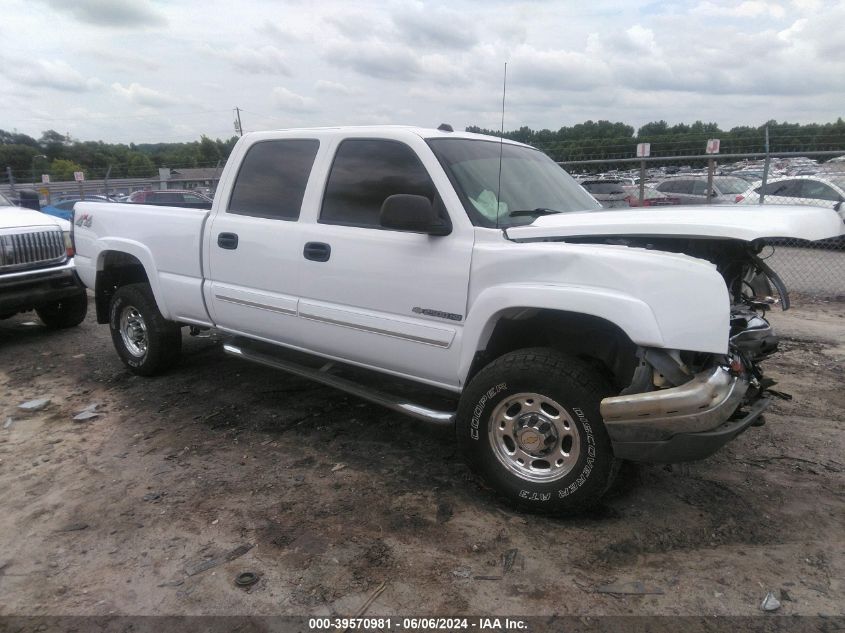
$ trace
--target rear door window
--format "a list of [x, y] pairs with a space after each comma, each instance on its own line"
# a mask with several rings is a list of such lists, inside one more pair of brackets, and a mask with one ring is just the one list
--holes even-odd
[[801, 197], [826, 200], [835, 202], [841, 199], [838, 193], [832, 188], [824, 183], [813, 180], [804, 180], [801, 185]]
[[315, 139], [283, 139], [257, 142], [247, 151], [239, 170], [228, 205], [227, 213], [257, 217], [293, 221], [298, 220], [306, 187], [319, 146], [319, 141]]
[[[801, 180], [785, 180], [766, 184], [765, 191], [765, 195], [770, 196], [799, 197], [801, 196]], [[761, 187], [757, 189], [758, 193], [764, 188]]]
[[693, 181], [687, 181], [692, 183], [692, 195], [699, 195], [703, 196], [707, 194], [707, 185], [706, 181], [700, 180]]

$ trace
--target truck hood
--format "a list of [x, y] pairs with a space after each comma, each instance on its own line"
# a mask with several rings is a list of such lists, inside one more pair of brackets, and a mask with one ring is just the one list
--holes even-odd
[[600, 210], [587, 212], [563, 213], [539, 217], [529, 225], [506, 229], [507, 238], [516, 241], [556, 238], [596, 236], [668, 236], [698, 238], [723, 238], [751, 241], [762, 238], [793, 238], [812, 241], [834, 237], [845, 234], [843, 219], [837, 211], [827, 208], [793, 205], [739, 205], [685, 206], [662, 207], [658, 209]]
[[68, 222], [28, 208], [18, 207], [0, 206], [0, 229], [45, 227], [58, 227], [65, 231], [70, 231], [70, 225]]

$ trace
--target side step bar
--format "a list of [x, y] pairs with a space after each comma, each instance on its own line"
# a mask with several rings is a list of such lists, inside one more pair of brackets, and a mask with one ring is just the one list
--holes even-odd
[[225, 353], [260, 364], [285, 371], [304, 378], [312, 380], [343, 391], [360, 398], [437, 426], [448, 426], [454, 424], [456, 412], [435, 410], [409, 402], [405, 399], [379, 391], [341, 377], [327, 373], [334, 363], [329, 362], [320, 369], [315, 369], [237, 345], [228, 343], [223, 345]]

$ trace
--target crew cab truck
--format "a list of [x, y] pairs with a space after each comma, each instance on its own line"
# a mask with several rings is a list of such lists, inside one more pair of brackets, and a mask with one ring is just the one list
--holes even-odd
[[798, 207], [687, 208], [606, 211], [548, 156], [526, 145], [468, 133], [403, 127], [286, 130], [246, 134], [237, 144], [223, 172], [211, 211], [142, 206], [127, 215], [124, 205], [78, 203], [74, 233], [79, 275], [96, 294], [97, 321], [109, 324], [117, 352], [130, 371], [146, 376], [165, 371], [178, 359], [182, 328], [216, 328], [227, 336], [226, 353], [315, 379], [433, 424], [453, 425], [469, 464], [500, 494], [519, 507], [550, 513], [570, 512], [595, 502], [609, 488], [621, 459], [672, 462], [701, 459], [761, 419], [774, 382], [763, 376], [758, 361], [777, 350], [777, 339], [764, 316], [776, 288], [785, 302], [783, 284], [758, 255], [764, 238], [786, 236], [814, 240], [841, 234], [844, 220], [834, 209]]
[[0, 320], [34, 309], [47, 328], [58, 329], [76, 326], [84, 320], [87, 312], [87, 292], [74, 271], [69, 223], [28, 208], [15, 206], [4, 196], [0, 194]]

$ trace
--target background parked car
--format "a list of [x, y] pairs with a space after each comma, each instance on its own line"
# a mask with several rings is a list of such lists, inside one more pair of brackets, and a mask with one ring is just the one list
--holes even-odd
[[[680, 199], [681, 204], [707, 204], [707, 176], [695, 176], [687, 177], [672, 178], [661, 183], [656, 187], [658, 191], [674, 196]], [[711, 198], [711, 203], [724, 204], [735, 202], [736, 195], [743, 193], [748, 187], [748, 182], [741, 178], [730, 176], [715, 176], [713, 180], [713, 194]]]
[[589, 193], [605, 208], [626, 208], [630, 206], [627, 199], [628, 195], [620, 180], [603, 179], [601, 180], [585, 180], [580, 183], [583, 188]]
[[740, 170], [738, 171], [734, 171], [730, 173], [730, 176], [733, 177], [741, 178], [751, 184], [762, 181], [763, 175], [763, 171], [749, 170]]
[[[50, 215], [66, 220], [71, 221], [73, 212], [74, 205], [83, 199], [78, 198], [73, 198], [63, 199], [51, 205], [46, 205], [41, 207], [41, 212]], [[112, 201], [108, 197], [99, 195], [85, 196], [84, 200], [92, 202], [108, 202]]]
[[644, 196], [642, 206], [639, 200], [639, 185], [622, 185], [627, 195], [626, 199], [630, 207], [638, 207], [667, 206], [680, 204], [680, 200], [678, 197], [669, 195], [658, 191], [654, 188], [648, 186], [644, 187]]
[[212, 204], [212, 199], [198, 192], [179, 190], [149, 190], [147, 191], [136, 191], [129, 196], [127, 202], [131, 203], [203, 209], [210, 209]]
[[[764, 202], [774, 204], [806, 204], [827, 207], [833, 207], [845, 201], [845, 173], [841, 176], [832, 176], [825, 178], [817, 176], [805, 176], [783, 177], [773, 179], [766, 184]], [[735, 197], [736, 203], [757, 204], [760, 200], [760, 194], [763, 189], [761, 182]]]

